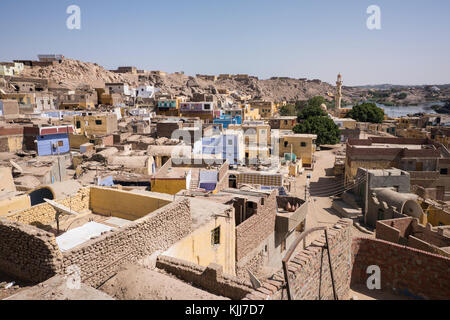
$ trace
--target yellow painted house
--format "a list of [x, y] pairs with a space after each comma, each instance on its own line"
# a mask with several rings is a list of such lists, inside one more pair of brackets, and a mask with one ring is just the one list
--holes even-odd
[[420, 222], [425, 225], [429, 223], [434, 227], [448, 225], [450, 225], [450, 212], [433, 202], [428, 200], [420, 201], [419, 202], [423, 210], [424, 215]]
[[304, 167], [312, 168], [314, 165], [314, 154], [316, 150], [316, 143], [317, 135], [311, 134], [294, 134], [290, 131], [291, 132], [286, 132], [280, 131], [279, 144], [279, 156], [283, 158], [286, 153], [294, 153], [299, 160], [301, 158]]
[[194, 223], [192, 227], [193, 232], [175, 244], [164, 253], [165, 255], [188, 261], [206, 267], [211, 263], [215, 263], [223, 266], [224, 272], [231, 275], [235, 275], [235, 260], [236, 244], [235, 235], [236, 233], [232, 207], [224, 204], [197, 198], [191, 198], [191, 212]]
[[428, 136], [428, 132], [424, 129], [410, 127], [410, 128], [403, 129], [399, 128], [396, 129], [396, 134], [398, 137], [411, 138], [422, 139], [426, 139]]
[[257, 120], [261, 119], [261, 116], [258, 108], [253, 107], [249, 105], [246, 105], [242, 108], [244, 108], [244, 119], [242, 120]]
[[256, 101], [257, 100], [249, 102], [251, 108], [257, 108], [262, 119], [263, 118], [269, 118], [273, 117], [276, 112], [276, 107], [274, 103], [270, 101], [266, 101], [262, 100], [260, 101], [258, 100]]
[[112, 113], [106, 114], [96, 114], [81, 116], [73, 116], [72, 122], [75, 128], [77, 133], [83, 135], [104, 135], [111, 134], [118, 130], [118, 126], [117, 115]]

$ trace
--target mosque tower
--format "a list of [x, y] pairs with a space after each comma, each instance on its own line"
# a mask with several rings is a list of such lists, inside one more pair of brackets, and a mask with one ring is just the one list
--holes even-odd
[[335, 97], [335, 108], [336, 110], [340, 110], [341, 109], [342, 91], [342, 75], [339, 73], [337, 77], [337, 81], [336, 83], [337, 89]]

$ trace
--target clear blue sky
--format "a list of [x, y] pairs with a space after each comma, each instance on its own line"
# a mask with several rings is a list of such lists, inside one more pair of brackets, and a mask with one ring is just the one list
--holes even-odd
[[[187, 74], [247, 73], [263, 78], [282, 76], [316, 78], [333, 83], [338, 72], [343, 73], [345, 85], [393, 83], [398, 84], [437, 84], [450, 83], [450, 0], [420, 0], [346, 0], [342, 1], [308, 0], [168, 0], [161, 1], [143, 0], [114, 1], [110, 0], [40, 0], [0, 0], [0, 61], [9, 61], [17, 58], [34, 59], [38, 53], [61, 53], [67, 57], [97, 63], [107, 68], [115, 68], [121, 65], [132, 65], [148, 70], [183, 71]], [[366, 8], [372, 4], [380, 5], [382, 30], [369, 31], [366, 26]], [[81, 8], [81, 30], [66, 29], [66, 8], [73, 3]]]

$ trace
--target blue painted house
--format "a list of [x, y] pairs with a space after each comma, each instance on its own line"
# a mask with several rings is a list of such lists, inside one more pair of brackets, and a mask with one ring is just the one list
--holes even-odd
[[221, 115], [220, 118], [217, 118], [213, 120], [213, 123], [216, 124], [222, 124], [224, 129], [227, 129], [230, 124], [241, 124], [242, 122], [242, 117], [238, 115], [237, 116], [225, 115]]
[[39, 156], [43, 156], [64, 154], [70, 151], [69, 137], [69, 133], [73, 133], [74, 129], [72, 125], [67, 126], [36, 127], [29, 127], [24, 128], [24, 141], [28, 150], [35, 150]]

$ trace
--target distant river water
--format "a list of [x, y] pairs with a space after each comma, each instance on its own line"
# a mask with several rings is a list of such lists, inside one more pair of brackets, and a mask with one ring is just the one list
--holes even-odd
[[387, 116], [391, 118], [395, 118], [409, 115], [410, 114], [422, 113], [431, 114], [436, 114], [436, 112], [432, 109], [431, 108], [432, 105], [444, 105], [444, 103], [440, 102], [432, 102], [434, 103], [430, 103], [418, 106], [386, 106], [382, 104], [375, 104], [379, 107], [382, 108]]

